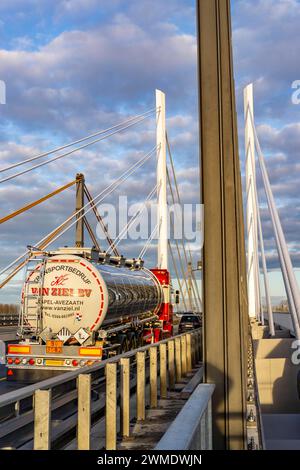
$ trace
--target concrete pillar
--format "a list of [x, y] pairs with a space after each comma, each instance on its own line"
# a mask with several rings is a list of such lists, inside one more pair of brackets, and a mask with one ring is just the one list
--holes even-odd
[[177, 383], [181, 381], [181, 341], [180, 336], [179, 338], [175, 338], [175, 356], [176, 374], [176, 381]]
[[160, 352], [160, 398], [167, 398], [167, 347], [166, 343], [162, 343], [164, 344], [160, 344], [159, 348]]
[[157, 347], [151, 347], [149, 352], [150, 358], [150, 404], [151, 408], [156, 408], [157, 406]]
[[246, 409], [246, 383], [247, 317], [248, 312], [244, 241], [242, 232], [243, 226], [242, 193], [238, 149], [234, 83], [233, 76], [230, 12], [230, 0], [198, 0], [198, 13], [199, 94], [201, 149], [201, 184], [205, 223], [204, 232], [203, 267], [204, 302], [203, 329], [203, 341], [205, 382], [217, 384], [212, 404], [213, 414], [214, 449], [245, 449], [246, 439], [245, 413]]
[[185, 377], [187, 372], [187, 352], [186, 335], [182, 335], [180, 339], [181, 339], [181, 373], [183, 377]]
[[136, 354], [137, 370], [137, 420], [140, 421], [145, 420], [145, 353], [143, 352], [137, 352]]
[[116, 450], [117, 436], [117, 363], [109, 363], [105, 365], [106, 379], [106, 438], [106, 450]]
[[186, 337], [186, 342], [187, 360], [187, 372], [191, 372], [192, 370], [192, 336], [191, 334], [187, 334]]
[[129, 437], [130, 433], [130, 358], [120, 358], [120, 379], [121, 397], [120, 408], [121, 428], [121, 432], [123, 437]]
[[78, 376], [78, 413], [77, 436], [78, 450], [90, 450], [90, 440], [91, 418], [91, 374], [82, 374]]
[[51, 390], [36, 390], [34, 397], [34, 450], [50, 450], [51, 446]]
[[174, 348], [174, 340], [170, 340], [168, 343], [168, 359], [169, 379], [169, 388], [170, 390], [174, 389], [175, 383], [175, 364], [174, 359], [175, 361]]

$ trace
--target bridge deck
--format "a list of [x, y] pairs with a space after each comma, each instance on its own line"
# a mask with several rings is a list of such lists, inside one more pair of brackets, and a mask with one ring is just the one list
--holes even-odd
[[188, 398], [186, 394], [182, 394], [182, 392], [186, 386], [193, 379], [195, 370], [185, 378], [182, 378], [182, 382], [176, 385], [175, 391], [170, 391], [167, 399], [162, 399], [158, 400], [158, 407], [155, 409], [148, 409], [146, 412], [146, 417], [145, 421], [137, 422], [131, 426], [131, 437], [123, 440], [118, 446], [118, 450], [149, 450], [154, 449], [156, 445], [167, 430], [178, 414], [186, 402]]

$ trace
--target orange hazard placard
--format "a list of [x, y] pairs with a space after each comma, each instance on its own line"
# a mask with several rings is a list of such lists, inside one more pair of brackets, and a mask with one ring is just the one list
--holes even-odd
[[58, 340], [47, 340], [46, 343], [46, 353], [49, 354], [55, 354], [62, 353], [63, 342]]

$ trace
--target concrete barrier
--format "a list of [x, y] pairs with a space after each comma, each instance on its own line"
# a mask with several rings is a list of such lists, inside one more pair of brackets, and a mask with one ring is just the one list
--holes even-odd
[[211, 400], [215, 387], [213, 384], [199, 384], [167, 431], [156, 446], [154, 450], [212, 450], [212, 433]]

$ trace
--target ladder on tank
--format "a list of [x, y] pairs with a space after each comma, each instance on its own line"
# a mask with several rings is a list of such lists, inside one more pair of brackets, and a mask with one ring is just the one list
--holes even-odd
[[[32, 258], [28, 259], [25, 272], [24, 282], [23, 284], [24, 288], [22, 294], [21, 310], [19, 319], [18, 332], [18, 336], [25, 338], [28, 337], [32, 338], [33, 337], [37, 338], [42, 329], [42, 316], [43, 304], [42, 306], [45, 269], [47, 262], [47, 257], [45, 256], [41, 258]], [[31, 288], [34, 284], [36, 290], [33, 294]]]

